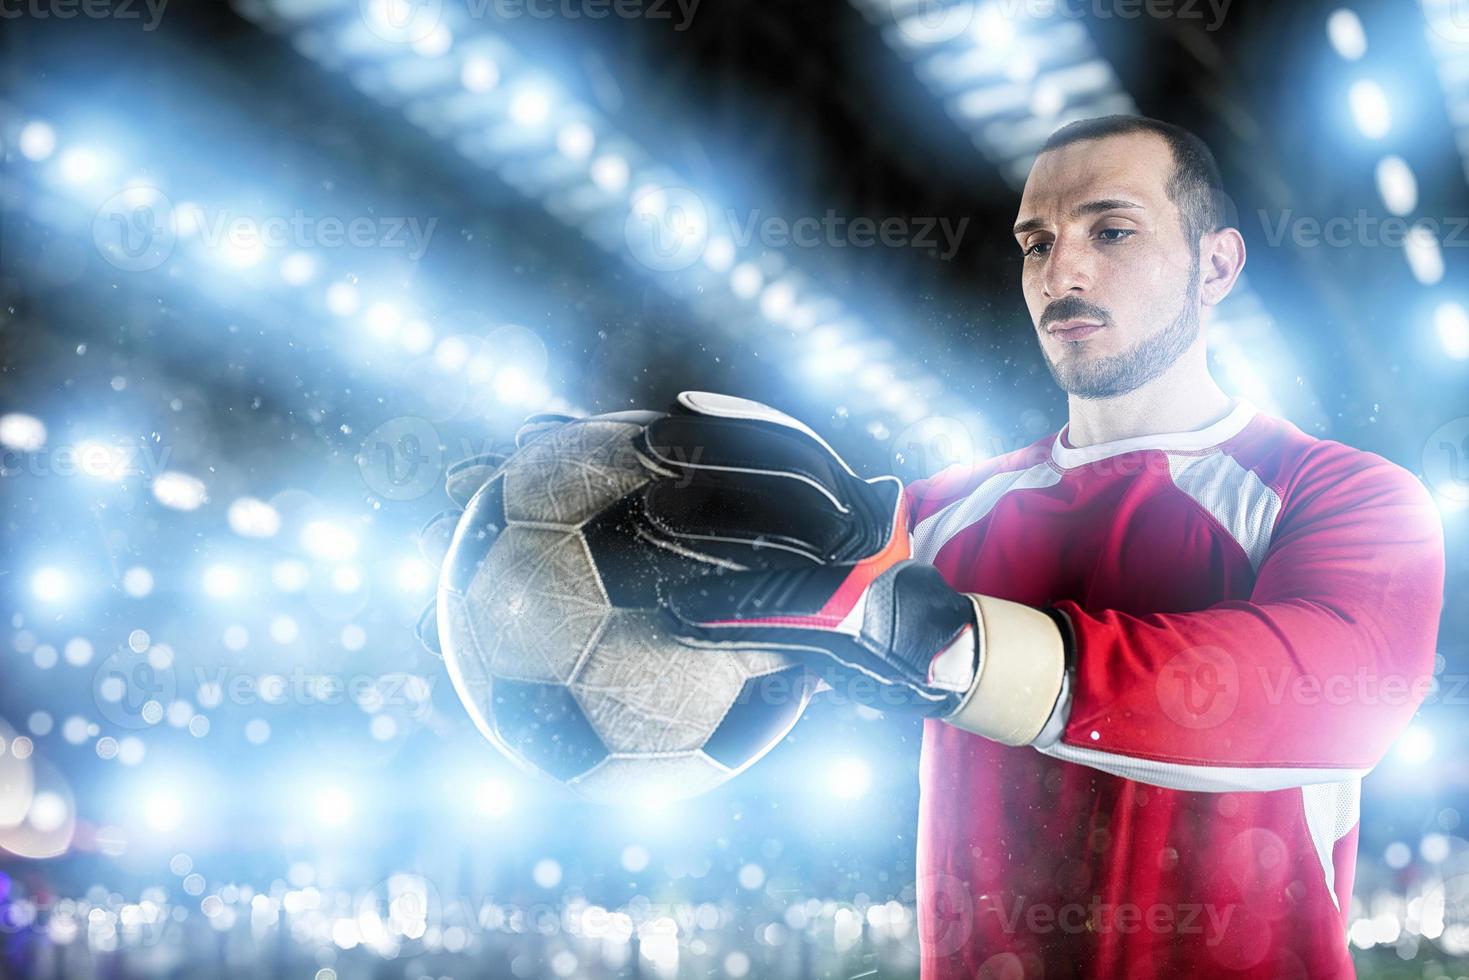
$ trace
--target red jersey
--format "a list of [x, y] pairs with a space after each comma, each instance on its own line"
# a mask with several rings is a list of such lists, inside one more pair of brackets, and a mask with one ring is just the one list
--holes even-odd
[[1050, 720], [1032, 746], [1009, 747], [931, 719], [926, 724], [921, 766], [919, 910], [925, 980], [1187, 977], [1316, 978], [1354, 976], [1346, 942], [1361, 781], [1412, 717], [1430, 685], [1444, 574], [1441, 524], [1431, 498], [1414, 476], [1378, 456], [1315, 438], [1240, 401], [1228, 417], [1203, 430], [1072, 448], [1063, 431], [1005, 456], [910, 484], [914, 559], [932, 562], [955, 589], [1060, 610], [1073, 628], [1074, 656]]

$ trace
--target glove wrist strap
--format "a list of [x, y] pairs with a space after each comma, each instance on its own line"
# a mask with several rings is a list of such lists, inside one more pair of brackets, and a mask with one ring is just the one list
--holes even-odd
[[974, 604], [979, 631], [979, 664], [976, 679], [956, 710], [944, 719], [951, 725], [1008, 745], [1031, 744], [1045, 727], [1060, 694], [1065, 673], [1065, 642], [1054, 620], [1041, 610], [988, 596], [967, 595]]

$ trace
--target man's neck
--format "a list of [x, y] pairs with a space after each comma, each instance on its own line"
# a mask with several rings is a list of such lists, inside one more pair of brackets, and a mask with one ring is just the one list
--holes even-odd
[[1234, 406], [1232, 400], [1217, 384], [1202, 363], [1195, 364], [1183, 363], [1190, 358], [1182, 358], [1170, 370], [1147, 384], [1125, 395], [1107, 399], [1082, 399], [1073, 395], [1068, 397], [1069, 425], [1066, 433], [1068, 445], [1079, 448], [1131, 438], [1167, 433], [1187, 432], [1205, 428], [1227, 416]]

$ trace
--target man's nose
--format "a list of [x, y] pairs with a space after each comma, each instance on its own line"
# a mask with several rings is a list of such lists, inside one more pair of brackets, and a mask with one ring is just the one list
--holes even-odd
[[1049, 299], [1057, 299], [1063, 296], [1084, 292], [1089, 289], [1092, 281], [1091, 262], [1088, 249], [1081, 243], [1058, 239], [1052, 245], [1046, 261], [1042, 285], [1045, 296]]

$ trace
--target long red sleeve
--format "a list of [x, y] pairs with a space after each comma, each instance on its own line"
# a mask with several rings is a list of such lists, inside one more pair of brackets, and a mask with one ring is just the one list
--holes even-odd
[[1061, 741], [1043, 751], [1135, 779], [1183, 788], [1274, 788], [1335, 780], [1367, 771], [1382, 757], [1430, 689], [1444, 574], [1442, 535], [1436, 511], [1424, 488], [1403, 470], [1378, 458], [1364, 467], [1361, 455], [1324, 443], [1319, 459], [1306, 467], [1300, 484], [1289, 486], [1249, 599], [1221, 601], [1201, 611], [1139, 615], [1113, 610], [1089, 610], [1069, 599], [1055, 603], [1073, 623], [1076, 645], [1070, 712]]

